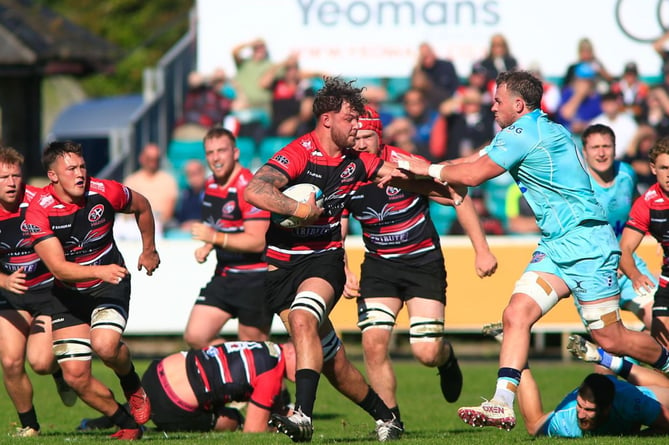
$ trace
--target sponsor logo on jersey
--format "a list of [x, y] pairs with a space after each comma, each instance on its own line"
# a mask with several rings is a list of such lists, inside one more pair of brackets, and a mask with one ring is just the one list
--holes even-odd
[[523, 130], [523, 128], [521, 127], [519, 127], [514, 124], [511, 125], [507, 127], [506, 128], [507, 131], [517, 134], [522, 134]]
[[104, 193], [105, 189], [105, 187], [103, 183], [98, 181], [91, 180], [90, 183], [91, 187], [93, 187], [99, 189], [99, 191]]
[[324, 226], [318, 226], [298, 227], [292, 230], [294, 236], [299, 237], [317, 237], [325, 235], [333, 231], [328, 224]]
[[322, 178], [322, 175], [318, 173], [307, 170], [306, 173], [306, 175], [311, 176], [317, 178]]
[[97, 221], [101, 219], [103, 217], [104, 213], [104, 205], [100, 204], [96, 204], [89, 212], [88, 217], [88, 221], [92, 223]]
[[348, 195], [348, 191], [345, 189], [337, 189], [336, 191], [329, 195], [324, 199], [324, 202], [339, 200], [344, 198]]
[[289, 159], [286, 157], [282, 155], [275, 155], [273, 159], [277, 162], [285, 166], [289, 165]]

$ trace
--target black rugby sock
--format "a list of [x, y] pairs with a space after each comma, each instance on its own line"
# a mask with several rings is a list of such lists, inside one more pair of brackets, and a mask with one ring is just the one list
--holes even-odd
[[28, 427], [28, 426], [32, 428], [37, 431], [40, 431], [40, 426], [37, 420], [36, 412], [34, 406], [28, 411], [23, 413], [17, 412], [20, 422], [23, 428]]
[[137, 429], [140, 427], [137, 423], [124, 407], [117, 403], [118, 407], [115, 413], [108, 418], [116, 425], [122, 429]]
[[368, 392], [364, 399], [358, 405], [372, 416], [376, 420], [389, 420], [394, 417], [393, 413], [385, 404], [375, 391], [370, 387], [368, 387]]
[[126, 375], [122, 376], [117, 373], [116, 374], [119, 379], [122, 388], [125, 394], [131, 394], [140, 388], [141, 384], [140, 379], [138, 375], [135, 370], [134, 364], [131, 364], [131, 368], [130, 372]]
[[300, 409], [303, 414], [311, 418], [313, 413], [313, 409], [315, 401], [316, 393], [320, 376], [320, 373], [310, 369], [301, 369], [296, 371], [296, 375], [295, 379], [296, 383], [295, 408]]

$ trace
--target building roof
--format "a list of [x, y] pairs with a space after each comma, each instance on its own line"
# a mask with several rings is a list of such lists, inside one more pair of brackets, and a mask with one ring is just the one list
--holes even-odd
[[53, 125], [49, 135], [49, 139], [54, 139], [88, 137], [107, 137], [112, 130], [120, 128], [126, 128], [129, 124], [133, 115], [143, 104], [143, 99], [141, 95], [126, 95], [97, 99], [91, 99], [72, 105], [59, 114]]
[[0, 71], [16, 70], [22, 67], [40, 67], [43, 74], [67, 73], [72, 74], [87, 74], [91, 72], [107, 70], [121, 54], [120, 49], [104, 39], [77, 25], [55, 12], [30, 0], [0, 0], [0, 64]]

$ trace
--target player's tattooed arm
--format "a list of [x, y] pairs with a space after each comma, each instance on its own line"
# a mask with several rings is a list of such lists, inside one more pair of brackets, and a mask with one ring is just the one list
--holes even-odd
[[244, 199], [251, 204], [259, 208], [280, 214], [292, 215], [295, 210], [297, 205], [296, 201], [283, 195], [280, 189], [288, 183], [288, 179], [284, 174], [273, 168], [265, 165], [257, 171], [245, 189]]

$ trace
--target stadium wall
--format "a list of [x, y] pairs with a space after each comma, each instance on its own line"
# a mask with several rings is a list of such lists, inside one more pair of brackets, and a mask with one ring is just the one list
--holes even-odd
[[[151, 278], [143, 272], [137, 272], [135, 267], [141, 248], [137, 242], [124, 241], [118, 242], [132, 276], [132, 295], [130, 315], [126, 333], [130, 335], [181, 335], [186, 325], [191, 308], [202, 286], [209, 281], [215, 265], [215, 256], [211, 255], [205, 264], [197, 264], [192, 253], [200, 243], [190, 240], [162, 240], [157, 243], [162, 260], [159, 268]], [[447, 332], [479, 332], [483, 324], [499, 320], [513, 288], [529, 260], [537, 242], [536, 238], [514, 237], [490, 237], [489, 242], [499, 264], [498, 272], [491, 278], [479, 279], [474, 270], [474, 253], [466, 237], [448, 237], [442, 239], [448, 274], [447, 308], [445, 316]], [[582, 331], [583, 327], [570, 298], [562, 301], [535, 326], [535, 332], [557, 332]], [[355, 300], [341, 299], [332, 313], [333, 324], [340, 331], [358, 331]], [[651, 273], [659, 273], [661, 258], [653, 239], [646, 239], [640, 247], [639, 254], [648, 262]], [[357, 272], [364, 253], [360, 237], [348, 237], [347, 242], [347, 252], [351, 268]], [[398, 317], [398, 330], [408, 330], [408, 317], [404, 309]], [[276, 317], [272, 328], [277, 333], [286, 331]], [[638, 325], [635, 318], [625, 313], [623, 318], [627, 324]], [[230, 333], [236, 332], [236, 323], [231, 323], [223, 332]]]

